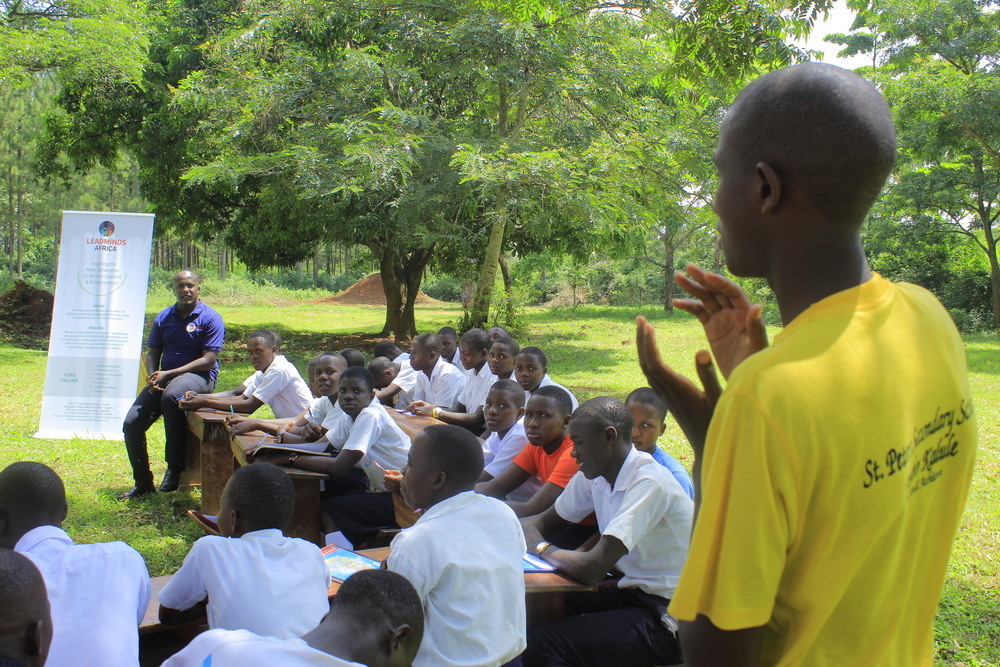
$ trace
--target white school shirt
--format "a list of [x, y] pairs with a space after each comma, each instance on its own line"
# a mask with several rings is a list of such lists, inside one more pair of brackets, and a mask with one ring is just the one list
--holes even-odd
[[246, 630], [211, 629], [197, 636], [182, 650], [165, 661], [161, 667], [272, 667], [284, 665], [327, 667], [364, 667], [359, 663], [346, 661], [313, 648], [300, 638], [282, 639], [266, 636], [261, 636]]
[[614, 566], [625, 575], [618, 582], [618, 588], [637, 587], [646, 592], [667, 599], [672, 598], [688, 552], [694, 507], [693, 502], [670, 472], [648, 454], [633, 447], [623, 463], [612, 490], [604, 476], [589, 480], [580, 471], [574, 475], [565, 489], [556, 500], [554, 507], [559, 516], [576, 524], [592, 512], [596, 512], [600, 534], [617, 537], [629, 551]]
[[340, 408], [339, 403], [326, 397], [321, 397], [315, 400], [305, 416], [309, 423], [328, 429], [318, 443], [325, 445], [329, 442], [338, 452], [346, 441], [353, 423], [349, 416]]
[[[487, 462], [484, 471], [495, 477], [512, 465], [515, 457], [526, 447], [530, 445], [525, 434], [523, 416], [508, 431], [502, 439], [498, 437], [496, 432], [491, 432], [483, 444], [484, 452], [484, 458]], [[536, 476], [531, 476], [524, 483], [507, 496], [507, 500], [522, 502], [530, 500], [543, 484]]]
[[239, 538], [206, 535], [194, 543], [182, 566], [160, 592], [159, 604], [174, 609], [188, 609], [208, 596], [207, 616], [210, 628], [246, 629], [259, 634], [284, 638], [297, 637], [315, 628], [327, 612], [330, 575], [318, 546], [301, 539], [285, 537], [278, 528], [248, 532]]
[[255, 397], [259, 400], [270, 405], [277, 419], [295, 417], [309, 408], [313, 400], [309, 387], [301, 377], [295, 366], [282, 355], [277, 355], [266, 370], [255, 372], [245, 383], [244, 397]]
[[502, 665], [520, 654], [526, 646], [525, 588], [522, 561], [525, 550], [524, 537], [517, 517], [506, 504], [496, 499], [469, 491], [458, 494], [427, 509], [412, 526], [401, 531], [392, 541], [387, 568], [408, 578], [422, 599], [425, 615], [425, 630], [422, 643], [413, 663], [414, 667], [465, 666], [493, 667]]
[[413, 396], [414, 401], [423, 401], [447, 410], [454, 410], [459, 401], [459, 397], [465, 385], [466, 376], [463, 371], [439, 357], [431, 373], [430, 377], [423, 371], [418, 372], [416, 386]]
[[466, 378], [464, 387], [459, 397], [458, 402], [465, 406], [467, 413], [475, 413], [479, 407], [483, 407], [486, 398], [491, 388], [497, 382], [497, 376], [490, 371], [488, 363], [484, 363], [478, 372], [472, 369], [466, 371]]
[[41, 572], [48, 593], [53, 627], [53, 636], [46, 664], [50, 667], [83, 667], [130, 666], [139, 665], [139, 626], [145, 614], [151, 594], [148, 572], [142, 555], [123, 542], [76, 545], [65, 531], [55, 526], [41, 526], [27, 532], [15, 545], [14, 550], [28, 557]]
[[372, 489], [379, 491], [386, 491], [383, 480], [384, 471], [372, 462], [373, 460], [387, 470], [402, 470], [407, 462], [411, 440], [388, 414], [385, 407], [374, 402], [362, 410], [354, 421], [347, 439], [342, 449], [362, 452], [363, 456], [358, 466], [367, 474]]
[[408, 407], [413, 402], [417, 381], [417, 372], [412, 367], [409, 361], [409, 355], [403, 352], [392, 361], [400, 364], [400, 369], [392, 383], [400, 387], [401, 391], [396, 394], [395, 398], [396, 406], [401, 409]]
[[[564, 386], [552, 380], [548, 374], [545, 374], [537, 387], [540, 388], [546, 386], [554, 386], [562, 389], [566, 391], [570, 397], [572, 405], [572, 409], [575, 411], [579, 404], [574, 394]], [[530, 400], [532, 393], [525, 390], [525, 405], [529, 399]]]

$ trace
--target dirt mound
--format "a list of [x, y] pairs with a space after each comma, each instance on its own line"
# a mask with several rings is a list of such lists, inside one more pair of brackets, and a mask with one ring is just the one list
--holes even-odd
[[[313, 303], [335, 303], [351, 305], [366, 305], [385, 306], [386, 302], [380, 273], [374, 273], [360, 280], [340, 293], [332, 296], [314, 300]], [[416, 305], [435, 304], [440, 302], [420, 292], [415, 301]]]
[[22, 280], [18, 280], [10, 291], [0, 295], [0, 340], [23, 347], [35, 349], [47, 349], [54, 299], [50, 292], [33, 287]]

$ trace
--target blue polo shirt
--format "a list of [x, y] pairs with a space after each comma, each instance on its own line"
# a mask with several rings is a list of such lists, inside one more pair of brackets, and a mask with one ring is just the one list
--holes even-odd
[[655, 461], [669, 470], [687, 494], [693, 499], [695, 494], [695, 491], [692, 479], [684, 467], [672, 457], [658, 447], [654, 447], [652, 454]]
[[[225, 325], [219, 314], [199, 300], [194, 309], [187, 317], [182, 318], [174, 305], [161, 311], [154, 320], [148, 340], [148, 347], [161, 350], [160, 370], [170, 370], [184, 365], [201, 357], [204, 350], [217, 351], [222, 349], [225, 332]], [[212, 369], [197, 373], [214, 386], [218, 373], [219, 366], [217, 361]]]

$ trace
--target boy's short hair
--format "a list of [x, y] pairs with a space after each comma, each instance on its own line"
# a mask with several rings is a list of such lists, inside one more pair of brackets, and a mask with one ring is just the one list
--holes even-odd
[[366, 359], [363, 353], [353, 348], [348, 347], [341, 350], [339, 354], [344, 357], [349, 367], [364, 367], [366, 364]]
[[490, 392], [495, 391], [503, 391], [510, 394], [513, 402], [517, 408], [523, 408], [526, 402], [525, 392], [522, 386], [512, 379], [501, 379], [494, 383], [490, 388]]
[[20, 461], [11, 464], [0, 472], [0, 509], [8, 512], [42, 518], [46, 516], [59, 513], [66, 508], [66, 497], [64, 484], [57, 473], [43, 463], [28, 461]]
[[247, 337], [247, 341], [253, 338], [260, 338], [268, 347], [277, 348], [281, 348], [281, 337], [277, 332], [267, 329], [259, 329], [254, 331]]
[[572, 420], [577, 423], [582, 422], [585, 429], [599, 431], [611, 426], [616, 429], [619, 441], [624, 440], [630, 441], [634, 422], [631, 413], [623, 402], [611, 397], [603, 396], [588, 400], [581, 405], [572, 413]]
[[387, 340], [377, 342], [373, 348], [373, 358], [385, 357], [393, 361], [401, 352], [401, 351], [394, 341]]
[[896, 160], [895, 128], [888, 105], [880, 93], [856, 73], [824, 63], [803, 63], [764, 75], [747, 85], [736, 98], [727, 115], [727, 136], [733, 140], [732, 147], [747, 167], [765, 161], [805, 193], [814, 208], [833, 217], [860, 224], [875, 201]]
[[429, 426], [422, 431], [427, 437], [427, 453], [432, 466], [436, 469], [445, 472], [449, 480], [459, 488], [472, 488], [481, 476], [484, 466], [484, 456], [480, 442], [470, 431], [458, 426], [445, 424]]
[[547, 369], [547, 358], [544, 352], [539, 347], [533, 346], [529, 346], [520, 350], [518, 356], [523, 355], [530, 355], [539, 359], [543, 367]]
[[471, 346], [475, 349], [488, 351], [492, 343], [487, 332], [480, 328], [474, 328], [464, 333], [458, 343]]
[[550, 398], [556, 403], [564, 416], [568, 416], [573, 413], [572, 399], [568, 392], [562, 388], [552, 385], [546, 385], [537, 389], [532, 393], [532, 397], [539, 396]]
[[437, 333], [438, 336], [449, 336], [453, 337], [458, 338], [458, 333], [454, 328], [449, 326], [445, 326], [440, 329]]
[[410, 634], [406, 641], [410, 643], [414, 652], [422, 640], [424, 629], [424, 617], [423, 606], [419, 595], [407, 578], [392, 570], [361, 570], [345, 580], [330, 605], [330, 614], [345, 618], [361, 627], [370, 627], [386, 619], [394, 628], [407, 624], [410, 628]]
[[294, 486], [289, 476], [277, 466], [270, 463], [262, 462], [240, 467], [233, 474], [228, 483], [225, 491], [227, 495], [230, 508], [237, 512], [247, 531], [267, 529], [283, 529], [291, 517], [294, 508], [295, 496]]
[[[48, 597], [45, 582], [39, 570], [30, 559], [20, 553], [7, 549], [0, 549], [0, 625], [0, 640], [8, 639], [11, 632], [21, 632], [41, 619], [51, 626]], [[37, 637], [38, 642], [42, 642], [42, 637]], [[22, 641], [28, 638], [22, 636]]]
[[520, 347], [518, 342], [513, 338], [509, 336], [501, 336], [494, 340], [492, 344], [500, 344], [509, 348], [513, 356], [516, 357], [520, 352]]
[[[377, 356], [368, 364], [367, 368], [374, 378], [374, 376], [383, 374], [393, 366], [394, 362], [386, 356]], [[341, 379], [343, 379], [343, 375], [342, 373]]]
[[340, 358], [346, 364], [346, 359], [340, 354], [336, 352], [323, 352], [311, 358], [307, 364], [307, 373], [311, 376], [315, 375], [315, 370], [318, 366], [320, 360], [325, 357]]
[[489, 328], [489, 330], [498, 329], [503, 332], [502, 336], [505, 336], [510, 337], [510, 333], [503, 327], [499, 325], [494, 325]]
[[374, 378], [371, 372], [367, 368], [356, 366], [350, 366], [340, 375], [340, 386], [344, 386], [349, 380], [355, 380], [359, 381], [370, 390], [374, 389]]
[[430, 333], [426, 333], [415, 336], [412, 342], [414, 344], [418, 344], [426, 349], [430, 349], [440, 355], [441, 351], [441, 344], [440, 339], [436, 334]]
[[668, 408], [661, 396], [649, 387], [641, 387], [632, 391], [627, 397], [625, 401], [626, 407], [629, 403], [634, 402], [647, 405], [655, 409], [664, 421], [668, 412]]

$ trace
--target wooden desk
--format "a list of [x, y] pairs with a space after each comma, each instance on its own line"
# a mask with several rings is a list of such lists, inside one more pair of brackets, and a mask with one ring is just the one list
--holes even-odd
[[[291, 479], [295, 490], [295, 502], [292, 516], [283, 532], [286, 536], [303, 538], [322, 547], [324, 542], [321, 521], [320, 482], [326, 478], [325, 474], [293, 468], [281, 467]], [[236, 468], [247, 464], [245, 451], [256, 446], [261, 441], [262, 432], [256, 431], [246, 434], [231, 437], [229, 455]]]
[[444, 422], [428, 416], [414, 415], [407, 413], [401, 413], [392, 407], [382, 406], [401, 429], [405, 433], [412, 439], [426, 427], [432, 425], [444, 424]]
[[[596, 590], [596, 586], [586, 586], [559, 572], [524, 572], [527, 619], [528, 627], [560, 618], [565, 617], [565, 592]], [[375, 560], [384, 561], [389, 557], [390, 547], [361, 550], [357, 552]], [[332, 599], [340, 589], [340, 582], [332, 582], [329, 595]]]
[[222, 492], [235, 467], [230, 446], [230, 433], [225, 421], [230, 413], [211, 409], [203, 409], [186, 413], [189, 431], [186, 468], [182, 477], [182, 485], [201, 485], [202, 495], [202, 503], [201, 512], [214, 515], [219, 514]]

